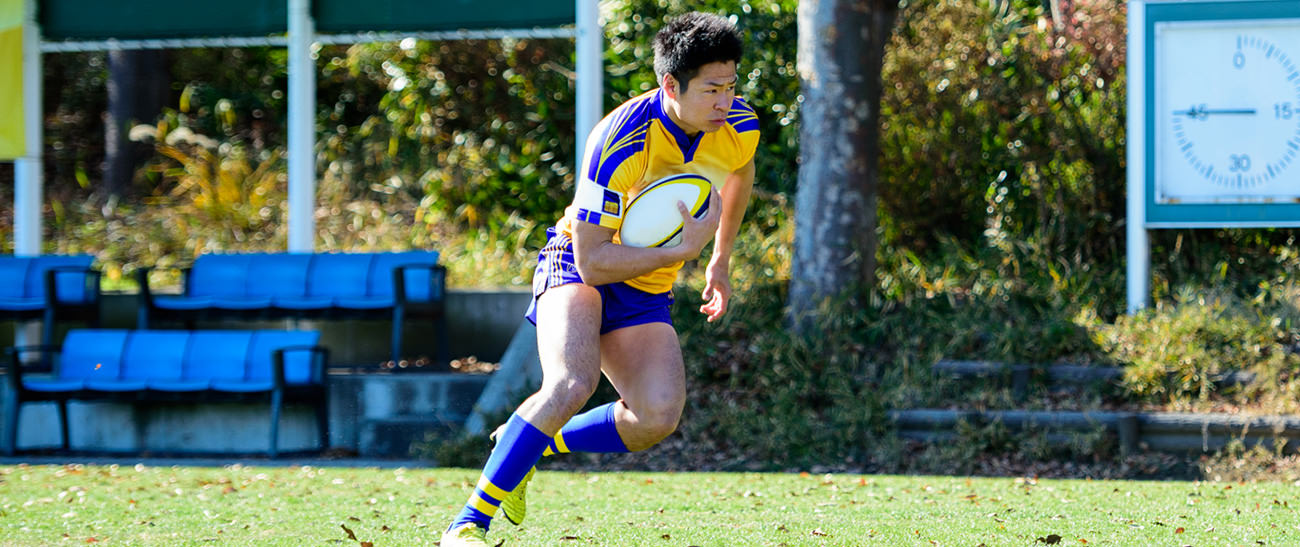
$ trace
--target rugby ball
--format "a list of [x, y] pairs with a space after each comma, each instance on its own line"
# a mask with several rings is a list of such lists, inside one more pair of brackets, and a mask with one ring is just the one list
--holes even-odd
[[694, 217], [698, 219], [707, 213], [711, 191], [711, 183], [707, 178], [694, 174], [680, 174], [666, 177], [653, 182], [636, 195], [627, 205], [619, 232], [620, 244], [634, 247], [673, 247], [680, 243], [683, 224], [681, 215], [676, 205], [679, 201], [685, 203]]

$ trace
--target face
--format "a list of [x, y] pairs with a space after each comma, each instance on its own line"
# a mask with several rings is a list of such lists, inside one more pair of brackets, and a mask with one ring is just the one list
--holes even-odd
[[698, 74], [689, 81], [685, 92], [681, 92], [681, 87], [671, 75], [665, 75], [663, 85], [669, 100], [668, 114], [683, 130], [692, 135], [701, 132], [715, 132], [723, 127], [735, 96], [735, 88], [737, 80], [736, 65], [733, 61], [710, 63], [702, 66]]

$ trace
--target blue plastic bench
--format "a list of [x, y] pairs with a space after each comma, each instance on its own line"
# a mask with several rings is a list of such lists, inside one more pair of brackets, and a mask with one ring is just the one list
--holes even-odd
[[99, 321], [100, 273], [91, 266], [95, 257], [88, 255], [45, 255], [21, 257], [7, 255], [0, 257], [0, 321], [25, 321], [41, 319], [43, 323], [41, 344], [51, 345], [56, 323], [62, 320], [83, 321], [95, 327]]
[[437, 360], [447, 361], [446, 332], [443, 315], [445, 268], [439, 265], [436, 250], [380, 253], [330, 253], [312, 254], [278, 253], [209, 254], [200, 256], [184, 273], [183, 289], [180, 295], [155, 294], [149, 285], [147, 268], [137, 272], [140, 288], [138, 327], [147, 328], [158, 321], [180, 321], [191, 327], [199, 320], [228, 319], [392, 319], [391, 359], [400, 360], [403, 324], [408, 317], [426, 317], [434, 320], [437, 338]]
[[111, 400], [169, 402], [269, 400], [271, 406], [270, 457], [278, 456], [278, 426], [285, 400], [311, 403], [315, 406], [322, 450], [328, 443], [327, 383], [325, 373], [329, 353], [319, 345], [318, 331], [245, 330], [177, 331], [78, 329], [70, 330], [55, 360], [53, 375], [38, 377], [23, 374], [22, 355], [31, 351], [55, 352], [55, 348], [10, 348], [9, 380], [12, 397], [7, 399], [8, 453], [15, 451], [19, 411], [23, 402], [57, 401], [64, 451], [69, 449], [67, 401], [72, 400]]

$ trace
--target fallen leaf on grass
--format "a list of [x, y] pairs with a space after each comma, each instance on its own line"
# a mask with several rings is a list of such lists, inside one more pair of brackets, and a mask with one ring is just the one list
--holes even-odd
[[345, 525], [341, 525], [341, 527], [345, 532], [350, 540], [355, 541], [359, 541], [354, 533], [354, 532]]
[[829, 534], [821, 529], [819, 528], [815, 528], [811, 533], [811, 535], [815, 536], [824, 537], [829, 536]]
[[1061, 543], [1062, 537], [1056, 534], [1051, 534], [1045, 537], [1041, 537], [1037, 538], [1037, 542], [1051, 545]]
[[1185, 529], [1184, 527], [1179, 527], [1175, 530], [1175, 534], [1180, 534], [1184, 533]]

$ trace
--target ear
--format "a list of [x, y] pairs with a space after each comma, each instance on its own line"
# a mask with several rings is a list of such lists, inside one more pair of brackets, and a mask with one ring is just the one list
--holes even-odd
[[668, 97], [675, 100], [678, 98], [679, 89], [677, 80], [675, 78], [671, 73], [667, 73], [662, 78], [661, 85]]

